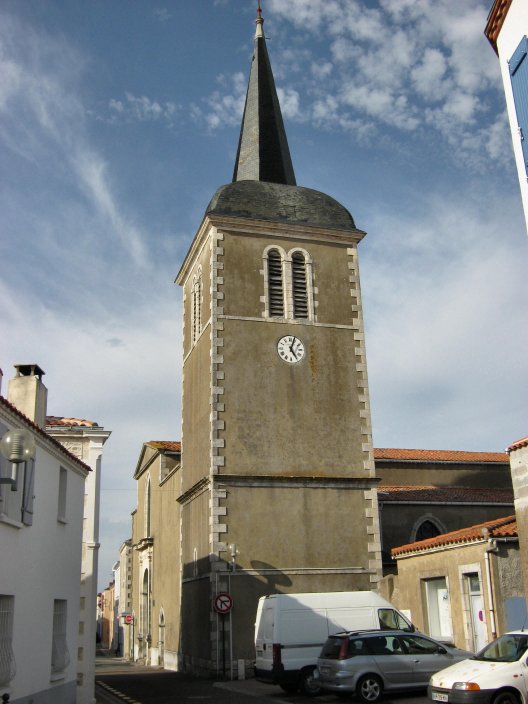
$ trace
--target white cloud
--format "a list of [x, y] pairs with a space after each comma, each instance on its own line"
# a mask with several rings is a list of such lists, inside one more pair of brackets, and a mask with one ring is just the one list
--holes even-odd
[[418, 94], [429, 101], [439, 101], [445, 97], [449, 90], [449, 82], [445, 80], [447, 66], [447, 62], [445, 57], [439, 49], [427, 48], [424, 53], [421, 60], [412, 70], [410, 75], [415, 89]]
[[329, 77], [333, 70], [333, 66], [331, 62], [326, 61], [321, 63], [311, 63], [310, 69], [314, 77], [319, 80], [322, 80]]
[[135, 96], [129, 92], [125, 92], [125, 101], [114, 99], [109, 100], [109, 108], [114, 121], [138, 122], [149, 121], [158, 121], [162, 120], [171, 126], [178, 110], [176, 104], [170, 101], [161, 103], [146, 96]]
[[[514, 221], [508, 227], [508, 204], [489, 195], [487, 211], [479, 211], [480, 198], [458, 197], [452, 193], [427, 197], [421, 205], [421, 214], [373, 217], [370, 234], [362, 245], [362, 278], [369, 283], [364, 289], [365, 319], [367, 323], [367, 350], [374, 422], [374, 444], [379, 444], [378, 436], [394, 446], [417, 446], [425, 436], [430, 447], [483, 450], [502, 450], [494, 444], [502, 432], [504, 447], [520, 432], [525, 419], [518, 414], [523, 402], [523, 385], [518, 382], [528, 374], [528, 363], [524, 354], [528, 338], [524, 321], [528, 297], [522, 252], [528, 254], [526, 245], [507, 238], [497, 241], [497, 232], [515, 231]], [[495, 423], [500, 427], [489, 444], [489, 423]]]
[[277, 88], [278, 98], [281, 106], [281, 110], [284, 117], [291, 120], [302, 118], [302, 114], [300, 108], [300, 101], [299, 94], [296, 90], [289, 88], [285, 89], [281, 88]]
[[241, 71], [230, 76], [226, 76], [222, 74], [217, 77], [217, 82], [223, 87], [225, 92], [215, 91], [204, 100], [205, 108], [194, 104], [191, 109], [191, 115], [194, 119], [201, 120], [207, 127], [211, 131], [227, 126], [239, 126], [243, 111], [247, 87], [246, 77]]
[[170, 18], [171, 20], [172, 15], [167, 8], [163, 7], [158, 7], [160, 8], [154, 8], [153, 13], [156, 18], [157, 19], [161, 22], [167, 22]]
[[[284, 18], [306, 32], [312, 32], [319, 42], [326, 41], [327, 53], [305, 61], [311, 70], [304, 75], [306, 95], [301, 92], [299, 102], [319, 127], [325, 106], [333, 119], [332, 127], [343, 129], [346, 122], [369, 119], [371, 129], [383, 134], [386, 124], [398, 130], [427, 133], [424, 128], [436, 130], [451, 149], [452, 158], [466, 160], [466, 146], [476, 140], [485, 141], [503, 108], [498, 64], [483, 35], [488, 7], [484, 0], [402, 0], [396, 3], [391, 0], [380, 0], [379, 8], [358, 0], [292, 0], [287, 3], [271, 0], [269, 9], [275, 23]], [[340, 104], [331, 108], [326, 96], [336, 97]], [[285, 73], [283, 89], [287, 91], [288, 79]]]
[[8, 66], [8, 87], [2, 91], [5, 97], [0, 114], [0, 138], [6, 148], [35, 163], [38, 169], [44, 172], [53, 164], [53, 175], [78, 188], [89, 200], [102, 219], [109, 225], [106, 229], [110, 237], [116, 238], [123, 247], [123, 252], [139, 263], [145, 259], [144, 236], [122, 212], [109, 183], [107, 166], [95, 148], [89, 144], [85, 122], [85, 111], [80, 95], [80, 86], [84, 61], [70, 47], [28, 27], [23, 28], [7, 18], [0, 26], [0, 43], [3, 49], [0, 59], [0, 76]]

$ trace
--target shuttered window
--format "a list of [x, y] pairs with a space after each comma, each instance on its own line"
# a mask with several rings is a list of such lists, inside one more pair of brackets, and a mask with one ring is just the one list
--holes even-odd
[[14, 676], [16, 672], [15, 660], [12, 645], [13, 628], [14, 606], [14, 596], [0, 594], [0, 686], [7, 686]]
[[68, 477], [67, 470], [60, 466], [59, 475], [58, 500], [57, 519], [61, 522], [66, 522], [67, 516], [67, 481]]
[[278, 250], [273, 249], [268, 252], [268, 295], [269, 313], [270, 317], [284, 317], [284, 298], [283, 285], [282, 258]]
[[34, 484], [35, 460], [31, 459], [25, 463], [21, 515], [22, 522], [26, 525], [33, 525]]
[[53, 624], [52, 645], [52, 654], [51, 669], [52, 673], [59, 673], [66, 669], [70, 661], [67, 643], [67, 600], [57, 599], [54, 602]]
[[293, 308], [293, 317], [296, 319], [308, 319], [308, 298], [307, 285], [306, 262], [304, 254], [300, 252], [295, 252], [292, 257], [292, 286]]
[[528, 38], [524, 36], [508, 63], [517, 118], [521, 143], [525, 166], [525, 171], [528, 176], [528, 55]]

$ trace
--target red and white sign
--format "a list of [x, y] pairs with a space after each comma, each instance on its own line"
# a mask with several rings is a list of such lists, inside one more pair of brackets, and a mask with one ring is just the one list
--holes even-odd
[[125, 614], [124, 617], [124, 622], [129, 625], [132, 624], [133, 620], [133, 615], [131, 614]]
[[225, 614], [229, 613], [233, 606], [233, 600], [230, 594], [221, 592], [213, 600], [213, 607], [217, 613], [221, 614]]

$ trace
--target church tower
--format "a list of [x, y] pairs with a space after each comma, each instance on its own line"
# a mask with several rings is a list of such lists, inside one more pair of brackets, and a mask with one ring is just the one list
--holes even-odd
[[[381, 569], [379, 531], [357, 249], [365, 233], [357, 228], [350, 213], [334, 199], [320, 192], [297, 186], [267, 50], [259, 4], [251, 70], [232, 183], [219, 188], [210, 203], [178, 275], [184, 302], [181, 496], [181, 646], [182, 668], [228, 675], [254, 660], [253, 633], [258, 597], [272, 593], [320, 592], [376, 589]], [[226, 614], [216, 612], [213, 603], [218, 593], [229, 593], [233, 608]]]

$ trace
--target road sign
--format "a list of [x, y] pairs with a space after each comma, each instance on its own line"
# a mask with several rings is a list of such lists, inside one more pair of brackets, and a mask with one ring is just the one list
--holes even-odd
[[221, 592], [213, 599], [213, 607], [217, 613], [222, 614], [226, 614], [230, 612], [233, 606], [233, 600], [230, 594]]
[[125, 614], [124, 617], [125, 624], [131, 624], [133, 621], [133, 615], [131, 614]]

